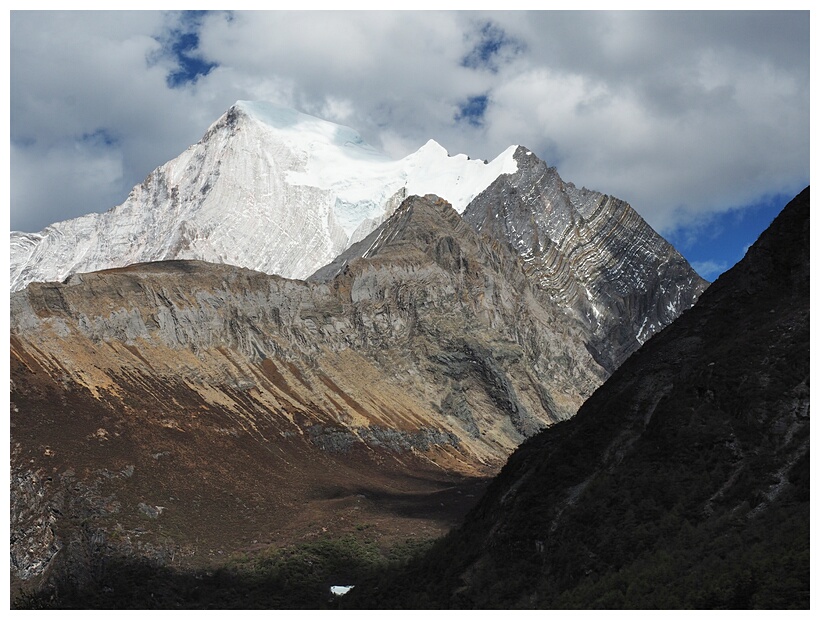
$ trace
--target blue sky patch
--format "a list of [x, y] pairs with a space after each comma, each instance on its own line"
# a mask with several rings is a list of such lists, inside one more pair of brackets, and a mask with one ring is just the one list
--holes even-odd
[[487, 95], [478, 95], [469, 98], [465, 101], [459, 104], [459, 111], [455, 117], [455, 121], [465, 121], [475, 127], [483, 126], [484, 118], [488, 103], [488, 99]]
[[472, 69], [484, 69], [496, 73], [498, 69], [499, 58], [504, 55], [512, 55], [522, 51], [523, 46], [513, 38], [509, 37], [501, 27], [491, 22], [485, 22], [479, 31], [479, 39], [470, 52], [462, 58], [461, 65]]
[[169, 54], [176, 60], [178, 68], [166, 77], [166, 81], [171, 88], [176, 88], [191, 83], [195, 83], [199, 77], [206, 75], [218, 64], [204, 60], [198, 51], [199, 43], [199, 31], [203, 17], [208, 11], [183, 11], [181, 15], [178, 27], [172, 29], [166, 34], [167, 38], [161, 42], [165, 53]]
[[108, 130], [104, 128], [99, 128], [92, 132], [83, 134], [80, 139], [83, 143], [98, 147], [103, 146], [107, 147], [115, 145], [119, 143], [119, 139]]
[[701, 276], [710, 281], [714, 281], [720, 274], [732, 267], [744, 257], [746, 251], [771, 223], [793, 196], [782, 194], [741, 209], [737, 209], [714, 215], [705, 223], [690, 227], [681, 228], [666, 236], [667, 240], [684, 256]]

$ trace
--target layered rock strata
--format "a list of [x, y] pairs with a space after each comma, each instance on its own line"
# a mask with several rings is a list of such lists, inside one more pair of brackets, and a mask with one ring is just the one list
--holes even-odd
[[558, 307], [564, 308], [590, 333], [587, 342], [595, 359], [611, 372], [643, 343], [693, 305], [707, 285], [676, 250], [650, 227], [627, 203], [614, 197], [563, 182], [557, 172], [524, 147], [518, 147], [514, 154], [518, 172], [502, 175], [468, 205], [462, 216], [483, 234], [509, 243], [524, 260], [526, 272]]

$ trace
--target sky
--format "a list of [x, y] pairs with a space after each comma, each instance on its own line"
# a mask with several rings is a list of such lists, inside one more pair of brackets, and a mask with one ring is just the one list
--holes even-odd
[[370, 144], [399, 159], [433, 138], [451, 152], [490, 160], [512, 144], [523, 144], [556, 169], [565, 181], [625, 199], [709, 281], [734, 264], [791, 198], [809, 184], [810, 126], [809, 11], [767, 12], [609, 12], [593, 11], [327, 12], [12, 11], [10, 15], [10, 229], [35, 232], [51, 223], [116, 206], [153, 170], [192, 145], [237, 99], [270, 101], [355, 128]]

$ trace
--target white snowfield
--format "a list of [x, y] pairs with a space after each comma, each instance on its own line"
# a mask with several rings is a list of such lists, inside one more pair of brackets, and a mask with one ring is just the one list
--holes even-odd
[[11, 232], [10, 290], [20, 290], [33, 281], [62, 281], [70, 274], [125, 266], [139, 262], [178, 259], [194, 259], [230, 264], [291, 278], [305, 278], [373, 230], [392, 213], [406, 196], [432, 193], [447, 199], [459, 213], [500, 175], [517, 172], [513, 145], [488, 164], [462, 155], [450, 156], [433, 139], [413, 154], [395, 161], [368, 145], [355, 130], [268, 103], [239, 101], [211, 126], [202, 139], [173, 160], [156, 169], [131, 192], [124, 203], [104, 213], [87, 215], [51, 225], [38, 233]]

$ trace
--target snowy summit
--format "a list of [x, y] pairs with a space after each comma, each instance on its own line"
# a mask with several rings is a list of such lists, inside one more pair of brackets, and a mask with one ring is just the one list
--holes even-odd
[[32, 281], [60, 281], [72, 273], [92, 271], [157, 260], [194, 259], [234, 265], [291, 278], [305, 278], [376, 227], [390, 215], [406, 196], [432, 193], [447, 199], [459, 213], [500, 175], [517, 171], [513, 145], [488, 164], [462, 155], [451, 156], [433, 140], [403, 159], [393, 160], [365, 142], [356, 130], [269, 103], [239, 101], [211, 126], [200, 141], [173, 160], [156, 169], [132, 191], [124, 203], [102, 214], [91, 214], [51, 225], [38, 234], [11, 232], [11, 290], [19, 290]]

